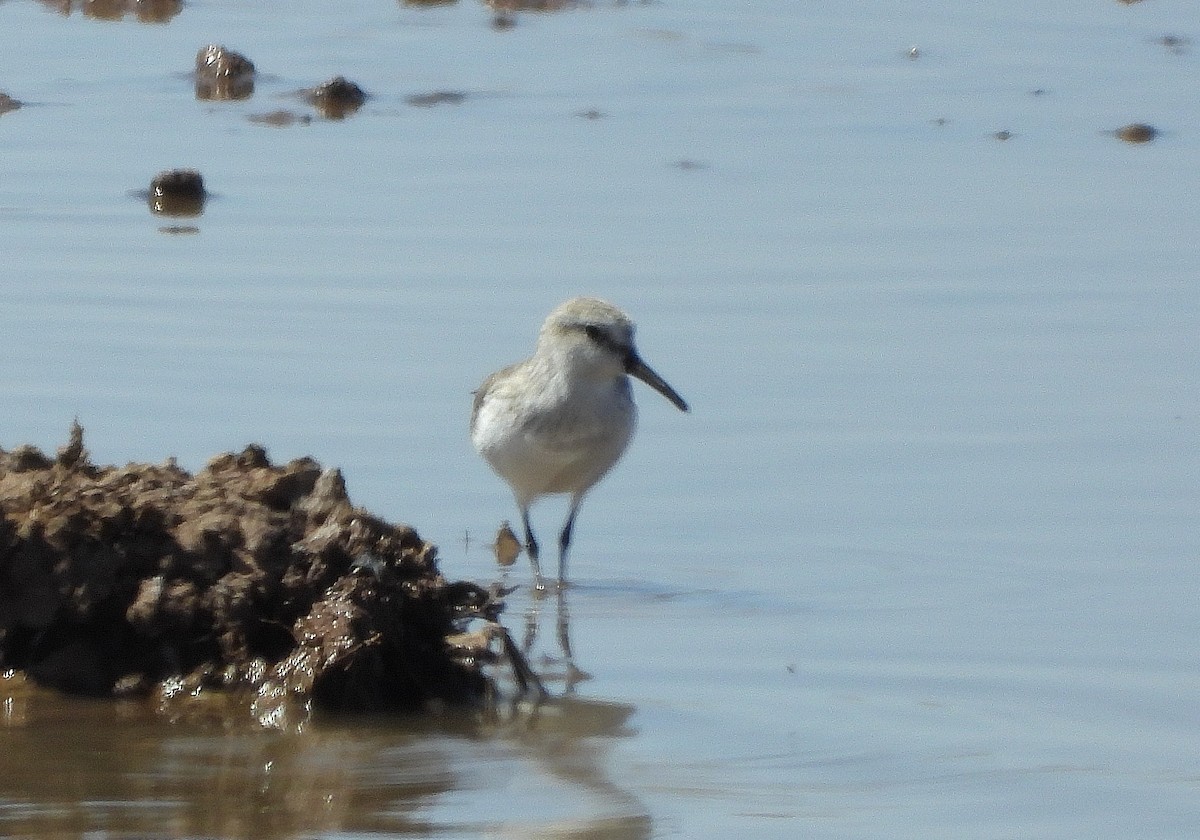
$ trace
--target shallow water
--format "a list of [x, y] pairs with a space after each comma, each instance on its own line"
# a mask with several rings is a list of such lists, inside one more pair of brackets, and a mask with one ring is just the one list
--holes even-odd
[[[465, 439], [470, 392], [487, 372], [527, 354], [543, 315], [564, 297], [587, 292], [611, 298], [638, 319], [642, 354], [694, 407], [687, 417], [639, 385], [642, 427], [624, 463], [589, 498], [578, 523], [567, 604], [575, 663], [590, 676], [537, 718], [493, 723], [336, 720], [287, 735], [147, 721], [132, 711], [11, 691], [0, 732], [0, 832], [17, 836], [348, 837], [439, 833], [446, 836], [1193, 837], [1200, 826], [1197, 511], [1200, 501], [1197, 84], [1195, 13], [1189, 3], [1018, 3], [981, 11], [956, 4], [596, 3], [496, 27], [482, 4], [188, 3], [166, 24], [108, 21], [26, 0], [0, 2], [0, 90], [28, 104], [0, 116], [1, 446], [62, 444], [76, 415], [97, 462], [179, 460], [194, 469], [215, 453], [260, 440], [278, 461], [306, 453], [344, 470], [353, 500], [438, 542], [447, 575], [489, 581], [498, 575], [486, 544], [513, 504]], [[261, 71], [250, 100], [197, 102], [189, 74], [197, 49], [213, 40], [246, 53]], [[294, 93], [341, 73], [374, 95], [355, 116], [273, 127], [249, 119], [279, 109], [313, 115]], [[156, 217], [134, 193], [170, 167], [197, 167], [213, 195], [199, 218]], [[556, 656], [557, 608], [514, 594], [508, 624], [537, 627], [536, 653]], [[1148, 144], [1122, 143], [1110, 131], [1137, 121], [1162, 131]], [[560, 523], [561, 504], [534, 511], [544, 541]], [[409, 97], [464, 93], [424, 108]], [[528, 583], [523, 562], [507, 578]]]

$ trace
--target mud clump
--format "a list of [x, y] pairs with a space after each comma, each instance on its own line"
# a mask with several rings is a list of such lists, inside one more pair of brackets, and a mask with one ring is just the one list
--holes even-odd
[[118, 21], [131, 15], [143, 23], [167, 23], [181, 13], [183, 5], [182, 0], [39, 0], [46, 6], [64, 16], [69, 16], [75, 11], [80, 11], [85, 17], [106, 21]]
[[486, 592], [470, 583], [447, 583], [436, 568], [436, 549], [407, 526], [390, 524], [351, 504], [341, 474], [306, 457], [274, 466], [261, 446], [218, 456], [194, 476], [172, 462], [99, 467], [91, 463], [78, 425], [54, 459], [29, 446], [0, 452], [0, 668], [22, 670], [40, 684], [75, 693], [99, 696], [147, 696], [171, 714], [205, 694], [236, 699], [232, 706], [270, 726], [295, 709], [413, 711], [480, 700], [491, 687], [481, 668], [484, 655], [447, 643], [461, 635], [463, 621], [497, 611]]
[[211, 44], [199, 49], [195, 64], [195, 95], [197, 99], [205, 101], [240, 100], [246, 99], [253, 95], [256, 72], [253, 62], [243, 55], [221, 45]]
[[361, 87], [342, 76], [337, 76], [311, 89], [302, 92], [304, 99], [317, 110], [322, 117], [331, 120], [340, 120], [357, 112], [366, 101], [368, 97]]
[[147, 196], [151, 211], [157, 214], [171, 216], [197, 216], [202, 214], [207, 196], [201, 172], [191, 169], [174, 169], [161, 172], [152, 180]]
[[1154, 126], [1144, 123], [1131, 123], [1113, 131], [1112, 134], [1119, 139], [1127, 143], [1136, 144], [1148, 143], [1158, 137], [1160, 133]]

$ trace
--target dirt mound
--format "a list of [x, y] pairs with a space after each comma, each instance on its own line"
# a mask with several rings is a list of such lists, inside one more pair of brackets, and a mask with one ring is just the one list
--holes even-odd
[[0, 452], [0, 668], [23, 670], [39, 683], [71, 692], [105, 696], [148, 695], [168, 707], [212, 689], [242, 698], [261, 721], [269, 723], [294, 703], [350, 710], [418, 710], [434, 704], [468, 703], [485, 696], [490, 684], [479, 668], [487, 652], [448, 645], [469, 617], [493, 617], [500, 607], [472, 583], [447, 583], [436, 568], [436, 549], [407, 526], [390, 524], [350, 504], [341, 474], [308, 458], [273, 466], [260, 445], [217, 457], [194, 476], [173, 463], [95, 467], [84, 450], [81, 427], [74, 425], [69, 443], [52, 459], [30, 446]]

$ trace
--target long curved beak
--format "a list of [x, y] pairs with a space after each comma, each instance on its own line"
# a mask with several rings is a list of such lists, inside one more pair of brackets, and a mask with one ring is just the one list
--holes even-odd
[[664, 396], [681, 411], [688, 412], [689, 408], [686, 402], [675, 390], [640, 358], [635, 351], [630, 353], [625, 362], [626, 372], [642, 381]]

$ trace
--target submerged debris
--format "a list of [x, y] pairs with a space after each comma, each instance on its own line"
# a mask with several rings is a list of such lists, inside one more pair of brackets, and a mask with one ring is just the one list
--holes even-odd
[[460, 104], [467, 99], [467, 93], [460, 91], [441, 90], [407, 96], [405, 100], [409, 105], [417, 107], [432, 107], [445, 104], [456, 105]]
[[554, 12], [577, 8], [580, 4], [579, 0], [484, 0], [484, 3], [498, 14], [518, 12]]
[[1177, 55], [1182, 55], [1186, 53], [1191, 45], [1191, 40], [1187, 37], [1170, 34], [1167, 34], [1155, 39], [1154, 42], [1166, 48], [1173, 53]]
[[287, 127], [298, 124], [305, 125], [311, 124], [313, 120], [312, 116], [308, 114], [302, 114], [286, 109], [277, 109], [273, 111], [249, 115], [248, 120], [252, 123], [274, 127]]
[[77, 423], [68, 444], [52, 459], [30, 445], [0, 452], [0, 670], [19, 669], [41, 684], [76, 693], [101, 696], [147, 695], [170, 715], [215, 693], [265, 724], [276, 724], [295, 709], [410, 710], [477, 701], [490, 690], [481, 666], [494, 658], [489, 637], [472, 648], [461, 645], [465, 622], [476, 617], [491, 623], [501, 608], [496, 596], [468, 583], [447, 583], [436, 569], [436, 549], [407, 526], [390, 524], [351, 504], [341, 474], [306, 457], [274, 466], [260, 445], [218, 456], [194, 476], [174, 463], [97, 466], [91, 463]]

